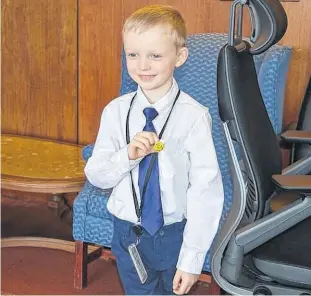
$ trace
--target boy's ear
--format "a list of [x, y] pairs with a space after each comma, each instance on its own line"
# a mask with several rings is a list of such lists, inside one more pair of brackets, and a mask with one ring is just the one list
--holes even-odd
[[178, 59], [177, 57], [176, 67], [179, 67], [185, 63], [188, 57], [189, 53], [189, 52], [188, 48], [184, 47], [183, 46], [180, 50], [179, 48]]

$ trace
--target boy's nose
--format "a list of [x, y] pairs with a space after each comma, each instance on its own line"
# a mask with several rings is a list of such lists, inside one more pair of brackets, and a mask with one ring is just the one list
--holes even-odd
[[150, 68], [150, 62], [148, 58], [140, 58], [139, 61], [139, 69], [143, 71], [144, 70], [149, 70]]

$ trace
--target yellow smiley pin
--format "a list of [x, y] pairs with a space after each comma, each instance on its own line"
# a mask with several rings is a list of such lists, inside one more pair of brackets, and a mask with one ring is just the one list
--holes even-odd
[[164, 143], [159, 141], [160, 142], [155, 143], [154, 146], [154, 150], [157, 152], [159, 152], [163, 150], [164, 148]]

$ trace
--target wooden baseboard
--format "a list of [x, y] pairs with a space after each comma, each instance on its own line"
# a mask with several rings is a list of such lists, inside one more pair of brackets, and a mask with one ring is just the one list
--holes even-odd
[[[36, 247], [53, 249], [67, 251], [73, 253], [75, 253], [75, 242], [68, 241], [64, 240], [48, 238], [40, 237], [16, 237], [12, 238], [5, 238], [1, 239], [1, 246], [2, 248], [13, 247]], [[89, 245], [88, 248], [88, 253], [90, 253], [98, 249], [98, 247], [96, 246]]]

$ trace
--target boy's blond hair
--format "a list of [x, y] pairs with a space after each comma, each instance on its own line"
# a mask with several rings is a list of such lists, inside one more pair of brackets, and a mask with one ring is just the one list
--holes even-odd
[[123, 27], [123, 38], [126, 33], [130, 31], [135, 30], [143, 31], [160, 24], [167, 25], [171, 26], [172, 31], [172, 35], [174, 39], [174, 42], [177, 48], [184, 47], [186, 42], [187, 32], [185, 22], [182, 16], [179, 11], [170, 6], [164, 5], [149, 5], [142, 8], [133, 13], [126, 21]]

